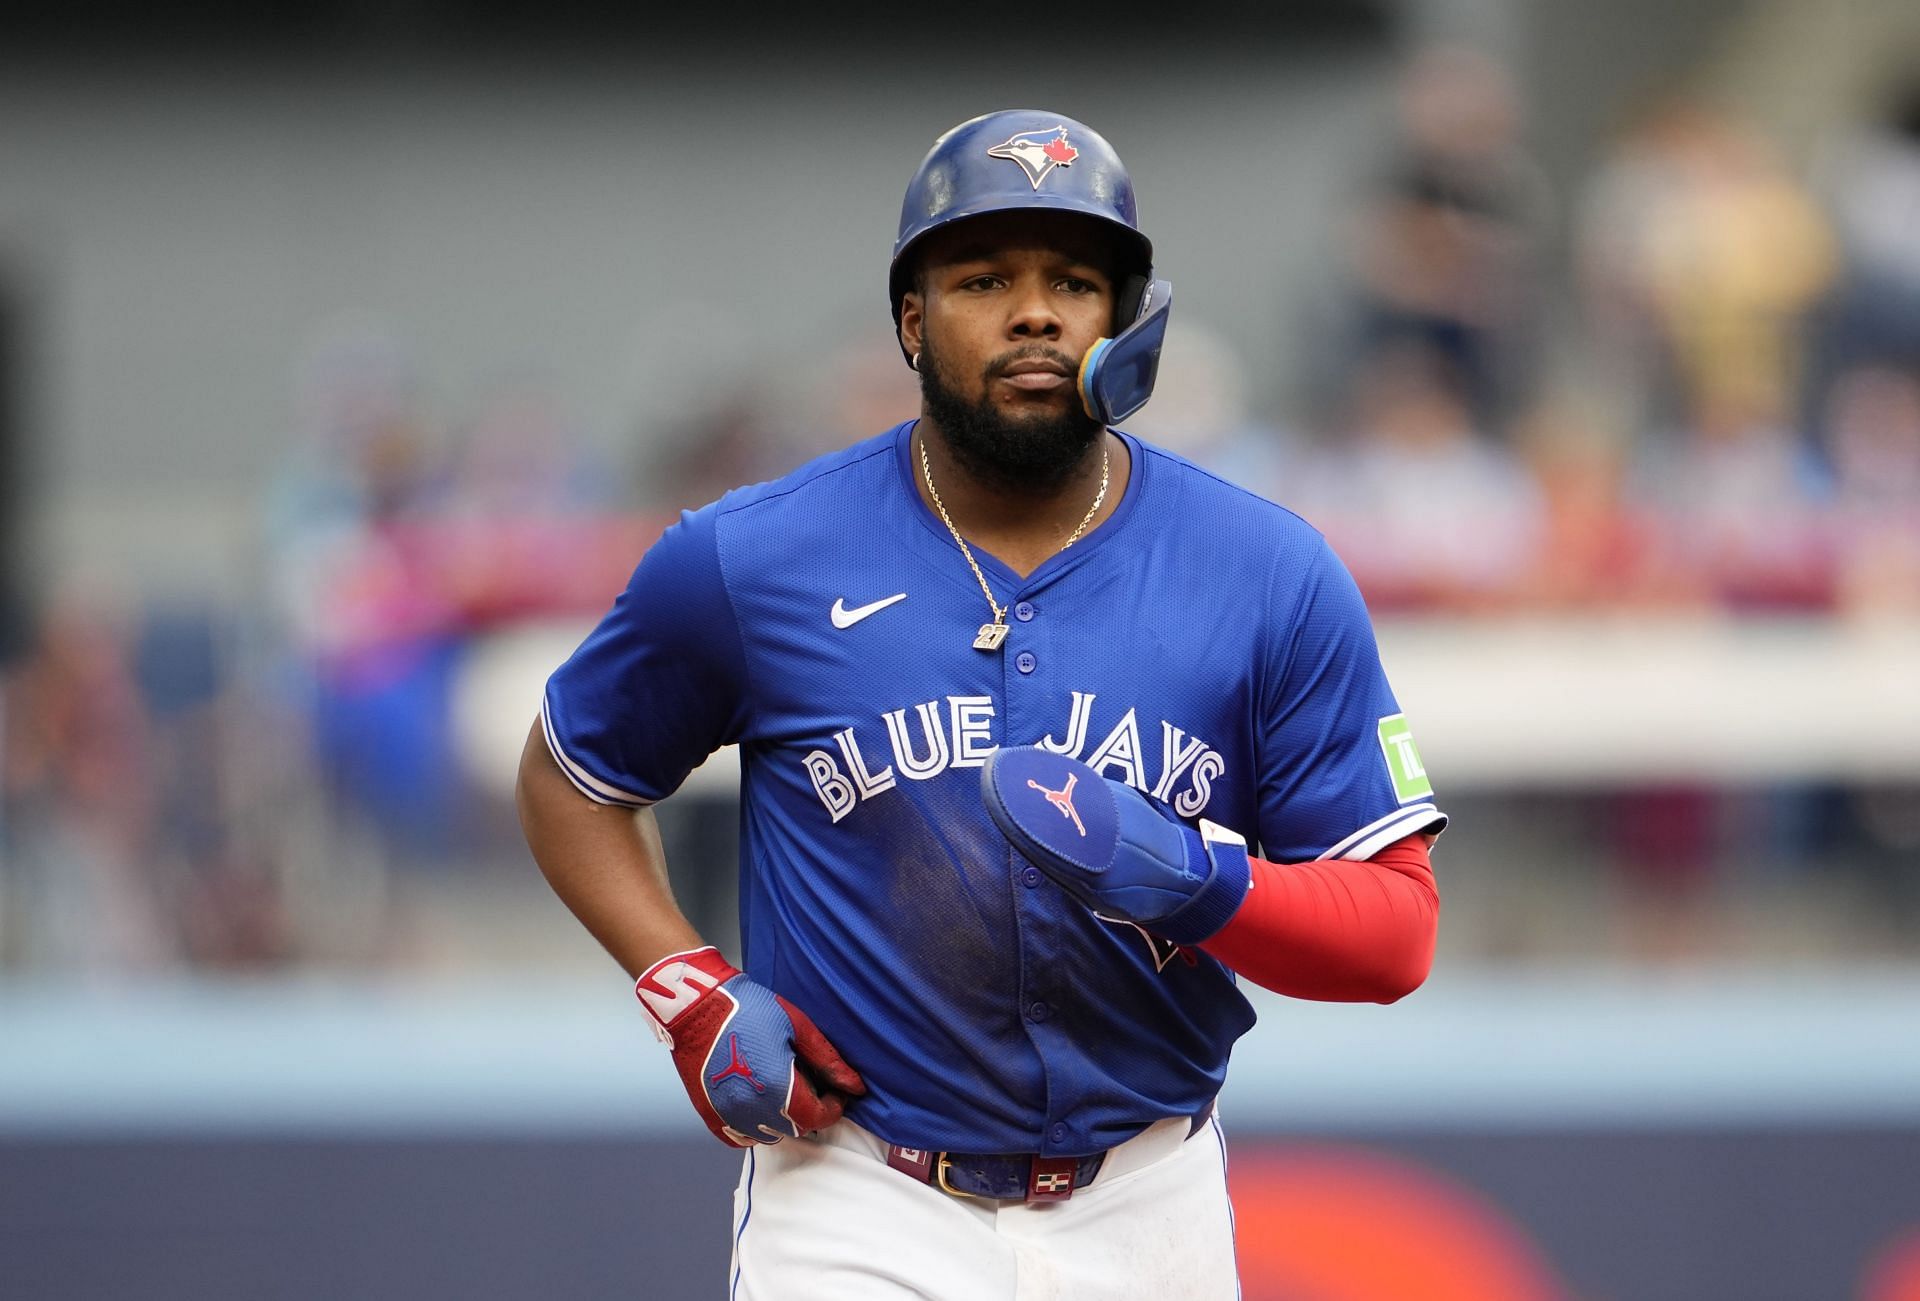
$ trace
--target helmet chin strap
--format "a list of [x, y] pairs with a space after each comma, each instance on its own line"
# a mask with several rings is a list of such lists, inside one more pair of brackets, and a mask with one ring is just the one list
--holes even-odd
[[1135, 320], [1115, 337], [1098, 339], [1082, 358], [1077, 381], [1079, 394], [1088, 416], [1106, 425], [1117, 424], [1143, 407], [1151, 396], [1170, 312], [1172, 293], [1170, 282], [1156, 279], [1146, 286]]

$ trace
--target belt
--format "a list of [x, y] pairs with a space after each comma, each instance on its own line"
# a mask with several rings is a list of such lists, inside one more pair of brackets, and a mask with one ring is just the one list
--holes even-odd
[[1098, 1177], [1111, 1155], [1138, 1148], [1139, 1164], [1169, 1153], [1205, 1125], [1215, 1107], [1210, 1101], [1204, 1109], [1176, 1126], [1163, 1120], [1113, 1149], [1079, 1157], [1050, 1157], [1028, 1153], [980, 1154], [929, 1151], [895, 1144], [887, 1147], [886, 1162], [891, 1167], [956, 1197], [1011, 1201], [1042, 1202], [1067, 1200], [1075, 1189], [1087, 1187]]
[[997, 1200], [1051, 1201], [1069, 1198], [1074, 1188], [1087, 1186], [1098, 1174], [1109, 1154], [1104, 1151], [1087, 1156], [1054, 1158], [1030, 1154], [969, 1154], [939, 1152], [889, 1145], [886, 1164], [922, 1182], [931, 1183], [953, 1196]]

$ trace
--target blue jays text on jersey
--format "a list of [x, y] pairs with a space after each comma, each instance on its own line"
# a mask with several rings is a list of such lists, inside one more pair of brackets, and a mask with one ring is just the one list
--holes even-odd
[[[993, 735], [994, 700], [989, 696], [953, 696], [912, 705], [915, 721], [909, 723], [907, 706], [882, 714], [890, 759], [883, 767], [869, 763], [853, 726], [833, 734], [838, 754], [817, 748], [802, 758], [817, 793], [835, 823], [853, 811], [859, 803], [897, 787], [896, 773], [908, 780], [929, 780], [954, 767], [980, 767], [999, 743]], [[1070, 711], [1059, 739], [1050, 733], [1038, 739], [1039, 746], [1086, 762], [1094, 771], [1122, 780], [1172, 806], [1184, 818], [1195, 818], [1206, 809], [1213, 780], [1223, 775], [1225, 759], [1203, 741], [1162, 720], [1158, 766], [1149, 769], [1136, 709], [1128, 707], [1109, 733], [1088, 751], [1089, 722], [1096, 697], [1094, 692], [1072, 691]]]
[[1425, 784], [1396, 779], [1390, 740], [1404, 731], [1358, 591], [1318, 533], [1288, 512], [1125, 434], [1132, 469], [1123, 500], [1103, 525], [1023, 578], [982, 552], [975, 555], [1013, 620], [999, 653], [971, 648], [985, 603], [968, 567], [915, 488], [910, 423], [686, 515], [650, 549], [611, 612], [548, 683], [542, 719], [555, 760], [586, 795], [633, 806], [664, 798], [716, 747], [738, 741], [742, 757], [742, 931], [746, 972], [807, 1011], [870, 1086], [848, 1115], [889, 1142], [935, 1150], [1085, 1153], [1109, 1148], [1160, 1117], [1197, 1114], [1220, 1088], [1231, 1044], [1253, 1021], [1228, 969], [1200, 952], [1171, 961], [1135, 927], [1101, 921], [1016, 856], [981, 806], [977, 769], [996, 745], [1047, 744], [1165, 801], [1184, 819], [1205, 818], [1243, 833], [1272, 860], [1365, 856], [1443, 820]]

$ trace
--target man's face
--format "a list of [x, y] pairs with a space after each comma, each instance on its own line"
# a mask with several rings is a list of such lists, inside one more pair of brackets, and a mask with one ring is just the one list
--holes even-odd
[[919, 256], [916, 289], [905, 296], [901, 320], [902, 337], [910, 352], [918, 353], [925, 409], [966, 471], [1008, 493], [1043, 494], [1060, 486], [1102, 428], [1085, 414], [1077, 390], [1077, 369], [1088, 347], [1112, 330], [1115, 294], [1112, 243], [1093, 222], [1065, 213], [995, 213], [930, 235]]

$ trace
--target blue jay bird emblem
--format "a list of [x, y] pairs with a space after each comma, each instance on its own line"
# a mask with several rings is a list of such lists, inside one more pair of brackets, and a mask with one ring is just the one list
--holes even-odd
[[1066, 126], [1059, 125], [1050, 129], [1018, 133], [1002, 143], [986, 150], [989, 156], [1010, 160], [1022, 166], [1035, 190], [1054, 168], [1070, 166], [1080, 152], [1068, 142]]

